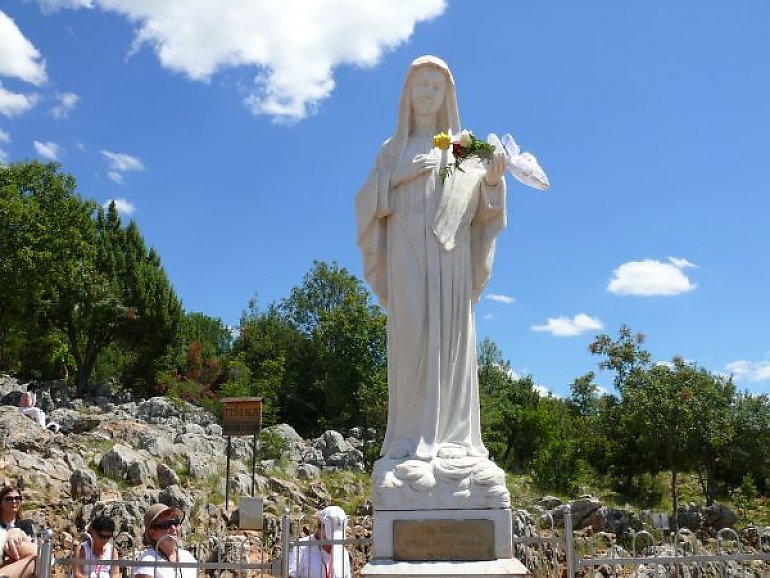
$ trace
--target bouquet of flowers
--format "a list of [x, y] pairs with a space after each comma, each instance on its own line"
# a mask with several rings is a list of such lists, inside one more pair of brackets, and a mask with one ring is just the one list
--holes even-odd
[[442, 182], [456, 169], [461, 172], [464, 172], [461, 165], [464, 160], [470, 158], [477, 158], [485, 160], [490, 160], [495, 152], [495, 146], [479, 139], [469, 130], [464, 130], [458, 135], [452, 135], [442, 132], [434, 136], [434, 147], [444, 151], [448, 150], [451, 146], [454, 159], [454, 163], [449, 163], [442, 167], [439, 172]]

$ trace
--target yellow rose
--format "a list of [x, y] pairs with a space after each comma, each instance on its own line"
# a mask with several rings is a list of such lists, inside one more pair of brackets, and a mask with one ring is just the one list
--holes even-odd
[[436, 135], [435, 134], [433, 141], [434, 147], [438, 148], [441, 150], [448, 150], [451, 144], [451, 138], [446, 132], [442, 132]]

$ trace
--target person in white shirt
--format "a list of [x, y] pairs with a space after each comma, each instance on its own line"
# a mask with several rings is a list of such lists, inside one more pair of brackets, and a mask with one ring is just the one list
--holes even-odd
[[115, 529], [115, 523], [113, 519], [104, 515], [99, 515], [90, 523], [86, 539], [78, 546], [75, 552], [75, 557], [85, 562], [73, 565], [73, 578], [118, 578], [120, 574], [120, 567], [110, 562], [117, 559], [117, 553], [112, 540]]
[[38, 407], [36, 407], [36, 395], [33, 389], [28, 389], [28, 391], [24, 392], [20, 398], [18, 410], [21, 414], [35, 421], [41, 428], [49, 429], [55, 433], [59, 432], [61, 428], [56, 422], [52, 422], [46, 423], [46, 416], [44, 411]]
[[43, 428], [46, 428], [45, 413], [40, 408], [35, 407], [36, 401], [36, 396], [34, 392], [30, 390], [23, 393], [19, 402], [19, 412], [37, 423]]
[[145, 529], [144, 540], [150, 547], [140, 556], [139, 561], [147, 564], [135, 567], [132, 574], [134, 578], [197, 578], [197, 568], [189, 567], [159, 566], [159, 564], [171, 562], [184, 563], [196, 563], [194, 556], [188, 551], [179, 546], [180, 532], [179, 528], [184, 519], [184, 512], [178, 508], [159, 503], [149, 507], [144, 516], [144, 523]]
[[351, 578], [351, 560], [347, 550], [343, 544], [322, 544], [323, 540], [343, 540], [345, 536], [346, 516], [343, 510], [337, 506], [329, 506], [319, 512], [317, 516], [319, 523], [317, 531], [313, 535], [300, 539], [300, 543], [292, 548], [289, 557], [289, 568], [288, 573], [291, 578]]

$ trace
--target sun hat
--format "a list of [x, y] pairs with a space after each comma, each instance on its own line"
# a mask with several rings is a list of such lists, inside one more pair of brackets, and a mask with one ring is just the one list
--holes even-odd
[[173, 511], [177, 513], [177, 517], [181, 523], [185, 518], [184, 511], [175, 506], [170, 506], [160, 503], [156, 503], [147, 509], [144, 515], [144, 528], [145, 526], [144, 535], [146, 540], [150, 541], [148, 534], [149, 531], [154, 522], [163, 514], [169, 511]]

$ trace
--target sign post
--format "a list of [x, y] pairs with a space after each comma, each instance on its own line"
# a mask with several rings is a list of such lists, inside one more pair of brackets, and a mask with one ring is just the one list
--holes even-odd
[[261, 429], [263, 397], [235, 397], [221, 399], [222, 409], [222, 433], [227, 436], [227, 460], [225, 509], [228, 510], [229, 502], [230, 458], [231, 448], [231, 436], [253, 435], [252, 476], [252, 496], [254, 496], [255, 488], [255, 470], [257, 437]]

